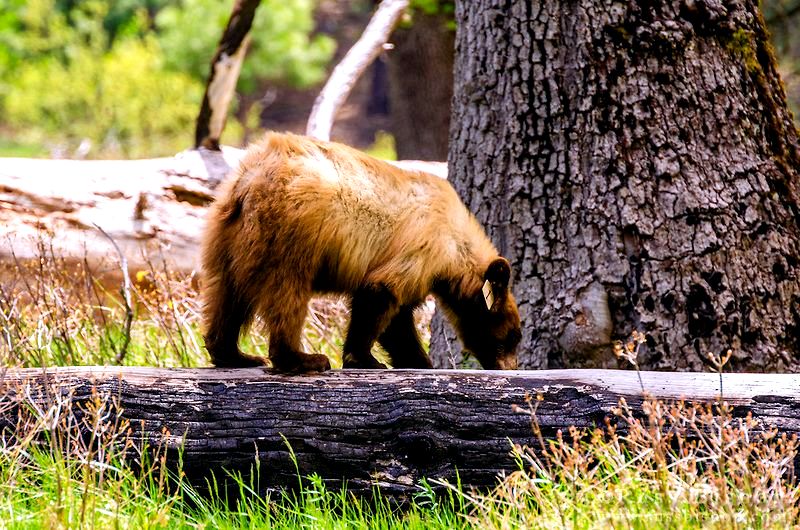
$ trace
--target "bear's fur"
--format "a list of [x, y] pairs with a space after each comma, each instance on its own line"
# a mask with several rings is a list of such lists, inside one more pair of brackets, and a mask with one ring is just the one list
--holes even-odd
[[351, 320], [344, 347], [344, 367], [383, 368], [369, 353], [376, 339], [386, 349], [395, 368], [425, 368], [431, 366], [414, 326], [413, 311], [430, 292], [437, 297], [464, 344], [486, 368], [516, 368], [516, 347], [520, 338], [520, 322], [515, 300], [508, 287], [511, 271], [508, 262], [498, 254], [480, 226], [446, 180], [420, 172], [407, 171], [343, 145], [288, 134], [268, 133], [261, 142], [250, 147], [235, 174], [230, 177], [211, 208], [203, 245], [204, 322], [206, 346], [215, 365], [225, 368], [262, 365], [263, 359], [242, 353], [238, 348], [239, 334], [257, 313], [264, 321], [270, 333], [269, 358], [274, 369], [293, 372], [322, 371], [330, 367], [327, 357], [301, 352], [300, 339], [309, 300], [314, 293], [340, 293], [352, 296]]

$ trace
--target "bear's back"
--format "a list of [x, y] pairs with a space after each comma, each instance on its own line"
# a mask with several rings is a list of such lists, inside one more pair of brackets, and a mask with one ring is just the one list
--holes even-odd
[[282, 239], [288, 238], [303, 248], [306, 259], [320, 259], [320, 267], [325, 266], [338, 290], [347, 291], [372, 280], [392, 283], [400, 291], [408, 291], [408, 296], [415, 296], [430, 285], [434, 276], [442, 271], [462, 264], [466, 253], [492, 255], [496, 252], [483, 231], [446, 180], [425, 173], [405, 170], [371, 157], [344, 145], [319, 141], [290, 134], [268, 133], [263, 140], [249, 149], [239, 170], [238, 194], [245, 198], [244, 211], [256, 212], [266, 231], [278, 230]]

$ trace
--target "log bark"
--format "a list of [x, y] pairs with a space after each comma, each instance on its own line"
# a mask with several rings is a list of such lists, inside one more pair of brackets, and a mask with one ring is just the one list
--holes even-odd
[[[641, 410], [642, 392], [637, 374], [631, 371], [583, 370], [515, 372], [387, 370], [339, 370], [317, 375], [292, 376], [271, 374], [259, 369], [170, 369], [103, 367], [67, 367], [63, 368], [7, 370], [0, 380], [7, 393], [4, 402], [18, 405], [0, 407], [0, 432], [14, 428], [20, 404], [13, 396], [23, 396], [45, 406], [52, 395], [73, 395], [72, 407], [92, 398], [93, 391], [115, 397], [124, 417], [131, 422], [133, 436], [167, 448], [169, 459], [174, 460], [181, 446], [185, 472], [191, 480], [200, 483], [210, 470], [242, 471], [247, 477], [257, 457], [260, 462], [260, 488], [271, 488], [297, 485], [297, 475], [318, 474], [332, 487], [339, 487], [344, 479], [353, 492], [368, 492], [376, 482], [387, 494], [405, 496], [414, 493], [421, 477], [455, 479], [456, 469], [464, 486], [484, 487], [494, 485], [498, 472], [516, 469], [510, 454], [511, 443], [535, 445], [529, 414], [519, 411], [514, 405], [526, 407], [526, 396], [543, 395], [536, 415], [545, 439], [570, 426], [586, 427], [601, 426], [622, 397], [635, 410]], [[800, 375], [724, 374], [724, 399], [733, 406], [734, 418], [752, 413], [763, 425], [792, 435], [800, 432]], [[685, 398], [708, 402], [719, 398], [718, 374], [641, 372], [642, 384], [649, 395], [666, 400]], [[286, 442], [296, 454], [297, 466], [292, 462]]]
[[[757, 1], [736, 1], [574, 2], [551, 0], [535, 3], [484, 0], [457, 3], [456, 86], [451, 134], [450, 180], [515, 268], [514, 288], [523, 318], [522, 368], [617, 365], [610, 344], [639, 330], [648, 342], [639, 361], [648, 369], [703, 370], [707, 354], [718, 356], [734, 351], [729, 367], [735, 370], [800, 371], [800, 159], [797, 139]], [[443, 328], [435, 324], [431, 350], [447, 352]], [[444, 356], [435, 364], [448, 366]]]

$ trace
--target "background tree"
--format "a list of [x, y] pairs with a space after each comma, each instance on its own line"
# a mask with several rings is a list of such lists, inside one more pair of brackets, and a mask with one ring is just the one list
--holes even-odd
[[800, 0], [764, 0], [761, 4], [765, 19], [769, 28], [779, 61], [780, 72], [786, 87], [789, 105], [795, 116], [795, 123], [800, 125]]
[[[790, 115], [757, 1], [660, 0], [648, 3], [546, 0], [538, 3], [477, 0], [457, 4], [455, 92], [449, 166], [451, 181], [515, 267], [515, 287], [524, 321], [521, 367], [613, 364], [610, 341], [627, 337], [634, 328], [647, 334], [643, 368], [703, 370], [705, 356], [733, 350], [733, 369], [799, 370], [800, 312], [800, 245], [797, 134]], [[440, 354], [436, 364], [448, 365], [448, 343], [440, 321], [435, 323], [431, 350]]]
[[453, 18], [454, 2], [446, 0], [416, 0], [411, 3], [410, 15], [407, 21], [395, 30], [391, 40], [394, 46], [386, 56], [388, 75], [389, 101], [391, 112], [391, 131], [395, 138], [397, 159], [446, 160], [453, 88], [453, 68], [455, 28]]
[[219, 142], [229, 111], [229, 106], [234, 94], [245, 55], [249, 47], [250, 39], [249, 34], [260, 0], [236, 0], [226, 26], [211, 62], [201, 108], [198, 117], [195, 132], [195, 148], [203, 147], [214, 150], [220, 150]]

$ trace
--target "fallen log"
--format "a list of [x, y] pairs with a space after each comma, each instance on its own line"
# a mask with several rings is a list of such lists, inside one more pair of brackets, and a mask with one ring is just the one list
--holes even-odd
[[[133, 438], [166, 448], [171, 461], [181, 447], [184, 470], [190, 480], [202, 483], [209, 470], [251, 472], [256, 459], [260, 461], [260, 487], [272, 488], [297, 485], [297, 475], [319, 474], [334, 489], [345, 480], [352, 491], [368, 491], [377, 483], [386, 494], [406, 496], [416, 491], [421, 477], [455, 479], [457, 469], [462, 485], [481, 487], [494, 485], [498, 472], [516, 469], [510, 454], [511, 443], [535, 445], [529, 414], [518, 409], [526, 406], [526, 396], [542, 395], [536, 415], [544, 437], [552, 439], [560, 428], [601, 426], [623, 397], [633, 410], [642, 410], [642, 389], [636, 372], [611, 370], [560, 370], [497, 372], [457, 370], [336, 370], [323, 374], [296, 376], [272, 374], [260, 369], [165, 369], [118, 367], [69, 367], [41, 369], [8, 369], [0, 375], [0, 386], [5, 387], [5, 404], [14, 403], [13, 395], [45, 404], [55, 396], [71, 393], [73, 408], [89, 400], [95, 391], [113, 397], [132, 427]], [[722, 391], [736, 418], [751, 413], [763, 426], [792, 434], [800, 433], [800, 374], [724, 374]], [[720, 397], [718, 374], [641, 372], [641, 384], [650, 396], [666, 400], [681, 399], [710, 402]], [[0, 407], [0, 433], [15, 427], [21, 401], [17, 405]], [[296, 454], [296, 468], [287, 446]]]
[[194, 150], [181, 153], [175, 157], [141, 160], [57, 160], [9, 158], [0, 161], [0, 261], [9, 262], [15, 259], [37, 259], [41, 257], [43, 245], [57, 257], [105, 265], [112, 271], [117, 271], [117, 256], [112, 243], [96, 227], [101, 228], [121, 249], [133, 269], [147, 269], [145, 254], [149, 253], [157, 262], [160, 249], [178, 271], [190, 271], [194, 268], [207, 205], [213, 200], [215, 188], [242, 156], [243, 150], [226, 147], [223, 151]]
[[[188, 273], [196, 269], [206, 210], [213, 199], [218, 184], [241, 159], [245, 150], [224, 146], [221, 151], [188, 150], [173, 157], [141, 160], [60, 160], [0, 158], [0, 263], [42, 258], [43, 247], [55, 257], [79, 262], [88, 261], [100, 275], [118, 273], [118, 257], [113, 240], [126, 258], [131, 270], [149, 269], [149, 261], [167, 261], [174, 272]], [[401, 161], [393, 163], [410, 170], [424, 171], [446, 178], [446, 164], [440, 162]]]

